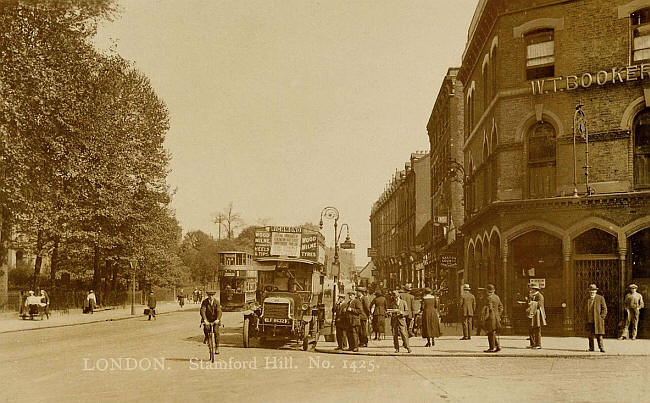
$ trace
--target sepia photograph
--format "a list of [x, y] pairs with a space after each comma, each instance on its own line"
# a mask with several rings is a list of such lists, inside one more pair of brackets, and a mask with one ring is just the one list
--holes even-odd
[[0, 0], [0, 385], [1, 402], [495, 402], [643, 402], [650, 391], [650, 223], [650, 0]]

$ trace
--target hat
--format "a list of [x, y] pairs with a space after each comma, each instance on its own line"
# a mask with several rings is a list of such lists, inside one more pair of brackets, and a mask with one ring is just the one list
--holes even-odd
[[432, 293], [432, 289], [428, 287], [427, 286], [424, 290], [425, 294], [430, 294]]
[[216, 294], [216, 291], [212, 290], [209, 290], [207, 291], [206, 292], [207, 295], [212, 295]]
[[338, 298], [345, 298], [345, 294], [340, 294], [339, 293]]
[[463, 286], [463, 290], [471, 290], [470, 285], [468, 284], [464, 284]]
[[364, 287], [358, 287], [356, 288], [358, 292], [359, 291], [365, 292], [366, 290], [366, 288]]
[[412, 288], [412, 284], [411, 283], [407, 283], [405, 286], [406, 291], [407, 290], [410, 290]]
[[34, 291], [30, 290], [29, 293], [29, 295], [34, 295]]
[[400, 294], [398, 290], [393, 290], [392, 293], [394, 295], [399, 296]]
[[491, 292], [495, 291], [495, 289], [494, 285], [490, 284], [489, 283], [486, 287], [486, 290], [490, 292]]
[[89, 293], [93, 293], [94, 292], [91, 288], [91, 290], [89, 290]]
[[540, 289], [539, 285], [535, 283], [536, 284], [529, 284], [529, 288], [538, 290]]
[[630, 284], [628, 287], [631, 289], [638, 289], [638, 286], [635, 284]]
[[590, 284], [588, 288], [588, 291], [597, 291], [598, 289], [596, 285], [597, 284]]
[[155, 292], [152, 290], [148, 293], [152, 294]]

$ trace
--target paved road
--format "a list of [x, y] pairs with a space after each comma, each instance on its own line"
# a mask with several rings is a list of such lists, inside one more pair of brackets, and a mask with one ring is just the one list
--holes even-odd
[[354, 357], [302, 352], [296, 347], [286, 346], [281, 349], [242, 348], [240, 334], [241, 313], [225, 313], [220, 368], [206, 368], [207, 347], [203, 344], [196, 311], [165, 314], [150, 322], [143, 318], [23, 332], [0, 334], [0, 379], [5, 386], [0, 388], [0, 401], [144, 401], [189, 401], [210, 400], [246, 402], [257, 401], [408, 401], [645, 401], [650, 390], [650, 359], [631, 357], [568, 358], [430, 357]]

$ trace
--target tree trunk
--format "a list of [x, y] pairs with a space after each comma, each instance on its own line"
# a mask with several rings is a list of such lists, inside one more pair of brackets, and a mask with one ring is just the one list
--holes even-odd
[[38, 281], [42, 265], [42, 250], [43, 246], [42, 235], [42, 230], [39, 230], [37, 234], [36, 257], [34, 267], [34, 276], [33, 280], [32, 289], [37, 293]]
[[94, 248], [93, 268], [94, 272], [93, 273], [93, 288], [95, 291], [99, 291], [100, 279], [100, 269], [101, 271], [100, 264], [99, 265], [100, 255], [99, 246], [96, 242]]
[[58, 265], [59, 243], [59, 242], [58, 238], [54, 243], [51, 259], [51, 269], [50, 274], [51, 286], [54, 286], [56, 278], [57, 267]]

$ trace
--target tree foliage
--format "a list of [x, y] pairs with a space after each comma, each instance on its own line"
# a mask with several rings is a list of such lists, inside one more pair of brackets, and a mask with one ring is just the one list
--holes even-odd
[[10, 224], [17, 235], [17, 246], [35, 255], [34, 278], [39, 275], [42, 258], [48, 255], [52, 260], [52, 270], [65, 269], [82, 274], [91, 270], [96, 289], [101, 278], [117, 278], [121, 272], [126, 275], [133, 263], [147, 280], [160, 285], [180, 281], [184, 269], [180, 256], [181, 229], [169, 206], [171, 194], [166, 181], [170, 156], [162, 146], [169, 124], [168, 110], [145, 76], [117, 54], [101, 54], [89, 43], [99, 21], [112, 18], [117, 10], [112, 0], [61, 0], [44, 2], [11, 0], [0, 2], [0, 23], [4, 30], [0, 37], [0, 208], [2, 212], [2, 239], [6, 242]]

